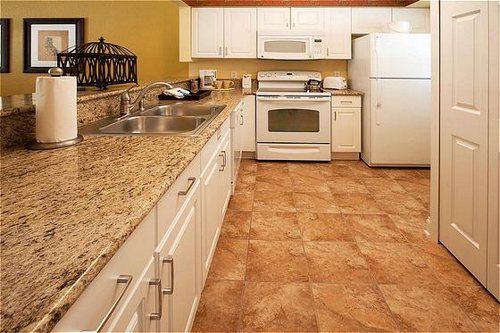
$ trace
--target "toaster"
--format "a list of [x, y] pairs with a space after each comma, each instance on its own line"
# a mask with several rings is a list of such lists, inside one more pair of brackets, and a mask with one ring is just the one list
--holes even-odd
[[325, 77], [323, 83], [323, 88], [326, 89], [347, 89], [347, 82], [345, 78], [344, 77], [336, 76], [332, 76], [328, 77]]

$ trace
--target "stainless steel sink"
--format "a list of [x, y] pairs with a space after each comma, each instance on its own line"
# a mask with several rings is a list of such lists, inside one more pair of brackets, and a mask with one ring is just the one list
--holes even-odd
[[173, 116], [169, 117], [155, 116], [134, 116], [120, 120], [107, 126], [100, 128], [101, 133], [118, 134], [166, 134], [170, 133], [174, 134], [192, 132], [208, 120], [206, 118], [198, 117], [181, 117]]
[[196, 135], [209, 125], [214, 118], [227, 106], [225, 105], [210, 105], [174, 104], [172, 105], [160, 105], [139, 113], [119, 118], [111, 117], [101, 120], [81, 128], [80, 133], [84, 135], [174, 135], [189, 136]]
[[168, 116], [209, 116], [214, 113], [217, 113], [217, 106], [198, 106], [178, 104], [172, 105], [161, 105], [145, 111], [140, 114], [145, 115]]

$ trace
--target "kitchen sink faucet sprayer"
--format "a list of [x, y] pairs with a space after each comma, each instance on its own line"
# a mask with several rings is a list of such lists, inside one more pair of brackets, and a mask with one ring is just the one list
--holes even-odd
[[144, 100], [146, 93], [150, 91], [151, 89], [164, 87], [167, 89], [173, 89], [172, 85], [166, 82], [156, 82], [148, 85], [143, 88], [139, 93], [135, 100], [131, 102], [130, 94], [129, 93], [132, 88], [137, 87], [137, 84], [131, 87], [121, 94], [120, 109], [120, 115], [123, 116], [130, 115], [137, 106], [139, 106], [140, 111], [144, 111]]

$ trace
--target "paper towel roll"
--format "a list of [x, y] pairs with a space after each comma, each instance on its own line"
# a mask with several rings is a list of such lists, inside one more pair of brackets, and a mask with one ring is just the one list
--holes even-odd
[[36, 84], [36, 142], [47, 143], [59, 142], [76, 138], [77, 134], [77, 86], [76, 77], [65, 76], [63, 77], [37, 77]]

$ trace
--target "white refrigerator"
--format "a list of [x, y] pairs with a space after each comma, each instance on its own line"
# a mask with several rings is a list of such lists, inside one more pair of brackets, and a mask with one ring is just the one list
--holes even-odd
[[414, 34], [383, 33], [367, 35], [353, 40], [353, 58], [348, 64], [348, 75], [351, 88], [363, 92], [362, 119], [362, 150], [361, 157], [369, 166], [430, 166], [431, 92], [431, 47], [429, 34]]

